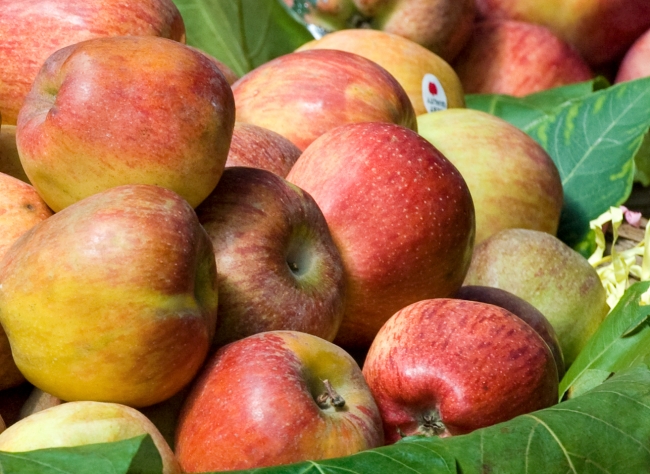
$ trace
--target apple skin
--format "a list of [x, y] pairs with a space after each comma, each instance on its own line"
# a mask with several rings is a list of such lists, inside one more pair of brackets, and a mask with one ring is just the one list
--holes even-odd
[[262, 169], [243, 167], [232, 167], [225, 170], [219, 183], [213, 192], [196, 210], [199, 220], [209, 235], [213, 245], [218, 272], [219, 311], [215, 341], [218, 346], [261, 332], [272, 330], [294, 330], [309, 333], [330, 341], [334, 339], [340, 325], [344, 308], [345, 275], [339, 250], [334, 243], [322, 212], [311, 196], [276, 174]]
[[593, 66], [602, 65], [620, 58], [635, 40], [650, 27], [650, 3], [646, 0], [548, 0], [544, 1], [534, 0], [475, 0], [479, 18], [504, 18], [545, 25], [559, 37], [576, 48], [587, 62]]
[[423, 81], [426, 74], [433, 74], [439, 81], [444, 92], [448, 108], [465, 107], [464, 91], [457, 74], [447, 62], [439, 56], [419, 44], [401, 36], [371, 29], [347, 29], [330, 33], [317, 40], [313, 40], [299, 47], [297, 51], [316, 49], [337, 49], [360, 55], [379, 64], [394, 76], [407, 93], [417, 116], [433, 110], [431, 105], [427, 106], [423, 89]]
[[556, 331], [567, 369], [607, 315], [609, 308], [606, 301], [606, 293], [596, 271], [585, 258], [554, 236], [544, 232], [527, 229], [505, 229], [476, 245], [464, 285], [477, 285], [495, 287], [511, 292], [535, 306], [549, 321]]
[[19, 111], [41, 66], [50, 55], [60, 48], [93, 38], [106, 36], [145, 35], [164, 37], [181, 42], [185, 42], [185, 29], [182, 17], [172, 0], [140, 0], [136, 2], [125, 2], [120, 0], [23, 0], [16, 2], [9, 0], [0, 0], [0, 37], [4, 38], [0, 44], [0, 107], [3, 123], [15, 125]]
[[386, 443], [393, 443], [405, 436], [420, 434], [445, 437], [462, 434], [511, 419], [516, 416], [551, 406], [558, 401], [558, 376], [555, 362], [548, 346], [530, 326], [508, 311], [497, 306], [478, 302], [441, 298], [417, 302], [402, 309], [389, 319], [377, 335], [369, 351], [362, 370], [379, 408], [384, 423]]
[[524, 321], [535, 330], [548, 345], [556, 363], [559, 379], [561, 380], [565, 372], [564, 364], [564, 360], [559, 341], [553, 327], [545, 316], [536, 308], [531, 304], [519, 297], [508, 291], [498, 288], [483, 286], [474, 286], [468, 285], [460, 288], [458, 292], [454, 295], [454, 298], [491, 304], [504, 308], [517, 316]]
[[170, 397], [191, 381], [206, 357], [215, 331], [217, 304], [216, 267], [211, 242], [188, 203], [172, 191], [152, 185], [124, 185], [93, 195], [53, 215], [30, 229], [17, 240], [0, 263], [0, 322], [6, 331], [16, 364], [27, 380], [40, 389], [66, 401], [89, 400], [121, 403], [136, 407], [154, 404]]
[[270, 61], [247, 73], [232, 86], [237, 110], [237, 120], [267, 128], [285, 137], [302, 150], [323, 133], [342, 124], [364, 122], [382, 122], [395, 123], [416, 130], [416, 116], [407, 94], [394, 77], [379, 65], [359, 55], [337, 50], [309, 50], [287, 54]]
[[174, 190], [195, 207], [214, 189], [225, 166], [235, 120], [234, 102], [231, 89], [224, 76], [208, 57], [176, 41], [152, 36], [106, 37], [85, 41], [59, 50], [47, 59], [38, 75], [19, 115], [16, 133], [18, 150], [25, 172], [42, 197], [55, 212], [79, 200], [104, 189], [126, 184], [154, 184]]
[[619, 83], [645, 77], [650, 77], [650, 28], [637, 39], [625, 54], [618, 68], [615, 78], [615, 83]]
[[343, 321], [334, 342], [348, 349], [368, 347], [384, 322], [404, 306], [423, 299], [450, 296], [460, 288], [471, 259], [475, 227], [474, 208], [470, 192], [462, 176], [449, 160], [416, 132], [394, 124], [364, 123], [341, 126], [322, 136], [304, 151], [286, 178], [310, 194], [322, 210], [334, 240], [341, 253], [347, 277], [346, 304]]
[[594, 75], [590, 67], [577, 51], [556, 36], [546, 27], [526, 22], [509, 20], [494, 20], [480, 22], [475, 25], [472, 38], [453, 62], [453, 66], [459, 77], [466, 94], [505, 94], [519, 97], [561, 86], [590, 80]]
[[530, 136], [504, 120], [484, 112], [468, 109], [450, 109], [418, 116], [418, 132], [439, 150], [459, 169], [471, 192], [476, 212], [476, 244], [506, 228], [528, 228], [555, 234], [558, 228], [563, 202], [563, 188], [559, 171], [548, 153]]
[[230, 148], [225, 167], [243, 166], [254, 167], [270, 171], [284, 178], [300, 155], [302, 151], [286, 138], [271, 130], [252, 124], [236, 122], [234, 128]]
[[[176, 437], [175, 452], [184, 472], [198, 472], [247, 469], [344, 456], [383, 445], [382, 425], [378, 410], [358, 365], [342, 348], [315, 336], [294, 331], [272, 331], [254, 335], [232, 343], [218, 350], [205, 366], [200, 376], [195, 380], [181, 412]], [[328, 380], [334, 389], [346, 402], [340, 409], [328, 403], [322, 407], [315, 401], [325, 390], [323, 380]]]
[[29, 179], [25, 173], [20, 160], [16, 144], [16, 125], [0, 125], [0, 172], [14, 177], [31, 185]]
[[170, 447], [152, 422], [136, 409], [120, 404], [89, 401], [76, 401], [55, 406], [35, 413], [13, 424], [0, 435], [0, 452], [20, 452], [51, 448], [79, 446], [98, 443], [106, 443], [124, 440], [145, 434], [150, 434], [163, 462], [163, 474], [180, 474], [182, 471], [176, 458]]

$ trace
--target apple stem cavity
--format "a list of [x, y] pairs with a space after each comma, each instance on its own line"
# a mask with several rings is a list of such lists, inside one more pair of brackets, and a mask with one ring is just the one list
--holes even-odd
[[419, 426], [419, 434], [429, 437], [439, 436], [446, 432], [446, 428], [441, 419], [440, 414], [438, 410], [434, 410], [427, 414], [422, 417], [422, 421]]
[[316, 399], [316, 403], [318, 404], [320, 408], [324, 409], [328, 408], [332, 406], [336, 408], [343, 408], [345, 405], [345, 399], [339, 394], [336, 391], [332, 386], [328, 379], [324, 379], [323, 383], [325, 387], [325, 392], [321, 393]]

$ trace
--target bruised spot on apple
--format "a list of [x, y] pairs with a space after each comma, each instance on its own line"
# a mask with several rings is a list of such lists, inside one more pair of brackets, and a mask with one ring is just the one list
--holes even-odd
[[391, 317], [378, 333], [369, 351], [362, 371], [381, 412], [387, 444], [409, 435], [450, 436], [471, 432], [557, 403], [558, 375], [554, 358], [547, 344], [527, 323], [503, 308], [491, 304], [455, 299], [440, 298], [417, 302], [404, 308]]

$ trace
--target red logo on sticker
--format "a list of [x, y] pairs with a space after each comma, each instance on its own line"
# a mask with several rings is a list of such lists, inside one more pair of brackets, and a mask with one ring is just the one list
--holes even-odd
[[436, 85], [432, 82], [429, 82], [428, 85], [428, 89], [431, 94], [436, 95], [438, 94], [438, 90]]

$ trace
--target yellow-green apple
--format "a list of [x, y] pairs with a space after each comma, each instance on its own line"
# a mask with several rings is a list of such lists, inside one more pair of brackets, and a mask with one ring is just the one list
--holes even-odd
[[27, 183], [29, 183], [29, 179], [25, 173], [20, 160], [16, 144], [16, 125], [0, 125], [0, 173], [7, 174]]
[[225, 166], [235, 120], [234, 102], [230, 86], [215, 64], [205, 55], [176, 41], [153, 36], [94, 38], [60, 49], [48, 58], [36, 78], [19, 114], [16, 136], [19, 155], [27, 176], [49, 206], [56, 211], [101, 190], [125, 184], [152, 184], [168, 188], [179, 194], [195, 207], [214, 189]]
[[527, 229], [507, 229], [493, 235], [475, 247], [471, 265], [464, 284], [496, 287], [510, 292], [533, 304], [549, 321], [556, 332], [567, 369], [596, 330], [609, 311], [604, 288], [596, 271], [585, 258], [554, 236], [545, 232]]
[[358, 365], [342, 348], [315, 336], [295, 331], [269, 331], [244, 338], [219, 349], [206, 364], [195, 381], [182, 409], [176, 434], [175, 452], [184, 472], [224, 471], [253, 468], [344, 456], [383, 445], [383, 433], [379, 412]]
[[288, 139], [273, 131], [263, 127], [247, 123], [236, 122], [234, 127], [231, 144], [225, 167], [243, 166], [259, 168], [270, 171], [282, 177], [286, 177], [290, 169], [301, 154], [301, 150]]
[[458, 169], [467, 183], [473, 198], [476, 215], [476, 244], [501, 230], [511, 228], [528, 228], [556, 234], [563, 204], [563, 189], [558, 169], [546, 151], [528, 135], [504, 120], [487, 113], [470, 109], [450, 109], [418, 116], [418, 132], [444, 154]]
[[151, 185], [124, 185], [107, 190], [86, 198], [42, 221], [20, 237], [0, 261], [0, 321], [6, 332], [16, 364], [27, 380], [40, 389], [66, 401], [90, 400], [122, 403], [136, 407], [150, 405], [169, 398], [190, 382], [207, 356], [216, 324], [217, 296], [216, 266], [211, 242], [191, 206], [177, 194], [165, 188]]
[[592, 78], [593, 74], [590, 67], [574, 48], [560, 39], [545, 26], [515, 20], [493, 20], [479, 22], [475, 25], [471, 39], [454, 61], [453, 66], [458, 75], [466, 93], [501, 94], [521, 96], [569, 84], [586, 81]]
[[199, 220], [209, 235], [213, 245], [218, 273], [219, 310], [215, 342], [219, 346], [260, 332], [272, 330], [294, 330], [309, 333], [330, 341], [334, 339], [341, 322], [344, 306], [345, 277], [340, 253], [333, 241], [323, 214], [311, 196], [275, 173], [262, 169], [246, 167], [232, 167], [225, 170], [219, 183], [213, 192], [196, 210]]
[[645, 0], [475, 0], [479, 18], [505, 18], [544, 25], [565, 41], [575, 46], [582, 56], [592, 65], [600, 65], [618, 59], [641, 34], [650, 27], [650, 2]]
[[556, 363], [559, 378], [561, 379], [565, 372], [564, 365], [564, 360], [559, 341], [553, 327], [545, 316], [536, 308], [531, 304], [519, 297], [508, 291], [493, 287], [467, 285], [462, 287], [455, 293], [454, 298], [492, 304], [503, 308], [514, 314], [524, 321], [536, 331], [548, 345]]
[[423, 299], [450, 296], [460, 288], [471, 259], [475, 226], [474, 209], [469, 189], [461, 174], [443, 154], [415, 132], [399, 125], [373, 122], [341, 126], [320, 137], [305, 150], [286, 178], [309, 193], [321, 208], [343, 260], [347, 281], [345, 313], [335, 342], [347, 348], [368, 348], [382, 324], [397, 311], [407, 305]]
[[637, 79], [645, 77], [650, 77], [650, 28], [637, 39], [627, 51], [618, 67], [615, 79], [616, 83]]
[[414, 303], [400, 310], [388, 320], [378, 333], [370, 348], [363, 369], [363, 373], [378, 405], [384, 425], [386, 442], [393, 443], [405, 436], [418, 435], [446, 437], [465, 433], [511, 419], [516, 416], [548, 407], [558, 402], [558, 375], [554, 359], [547, 344], [529, 325], [507, 310], [491, 304], [457, 299], [439, 298]]
[[372, 29], [347, 29], [330, 33], [317, 40], [311, 41], [301, 46], [298, 51], [314, 49], [337, 49], [360, 55], [377, 63], [394, 76], [407, 93], [417, 115], [448, 108], [464, 107], [465, 103], [463, 87], [456, 73], [448, 63], [435, 53], [404, 37]]
[[0, 111], [5, 124], [15, 124], [20, 108], [39, 70], [46, 59], [58, 49], [93, 38], [108, 36], [137, 35], [159, 36], [185, 42], [185, 29], [183, 19], [172, 0], [141, 0], [130, 2], [119, 0], [22, 0], [18, 2], [11, 0], [0, 0], [0, 65]]
[[0, 451], [14, 453], [41, 449], [79, 446], [91, 444], [115, 442], [146, 434], [150, 435], [161, 456], [163, 474], [180, 474], [182, 470], [171, 448], [151, 421], [136, 409], [121, 404], [89, 401], [76, 401], [55, 406], [35, 413], [17, 422], [0, 434]]
[[303, 151], [315, 138], [340, 125], [361, 122], [389, 122], [416, 129], [416, 118], [412, 104], [403, 88], [392, 75], [376, 63], [356, 54], [338, 50], [310, 50], [286, 54], [264, 64], [246, 74], [232, 86], [236, 105], [238, 121], [254, 124], [274, 131], [285, 137]]
[[471, 28], [476, 12], [474, 0], [318, 0], [314, 2], [298, 2], [294, 0], [284, 0], [309, 23], [315, 25], [325, 32], [349, 28], [372, 28], [401, 36], [421, 45], [449, 61], [458, 53], [471, 34]]
[[[52, 212], [47, 206], [32, 186], [18, 179], [0, 172], [0, 261], [19, 237], [40, 222], [51, 216]], [[25, 382], [24, 378], [14, 363], [9, 342], [1, 325], [0, 327], [0, 390], [15, 386]]]

